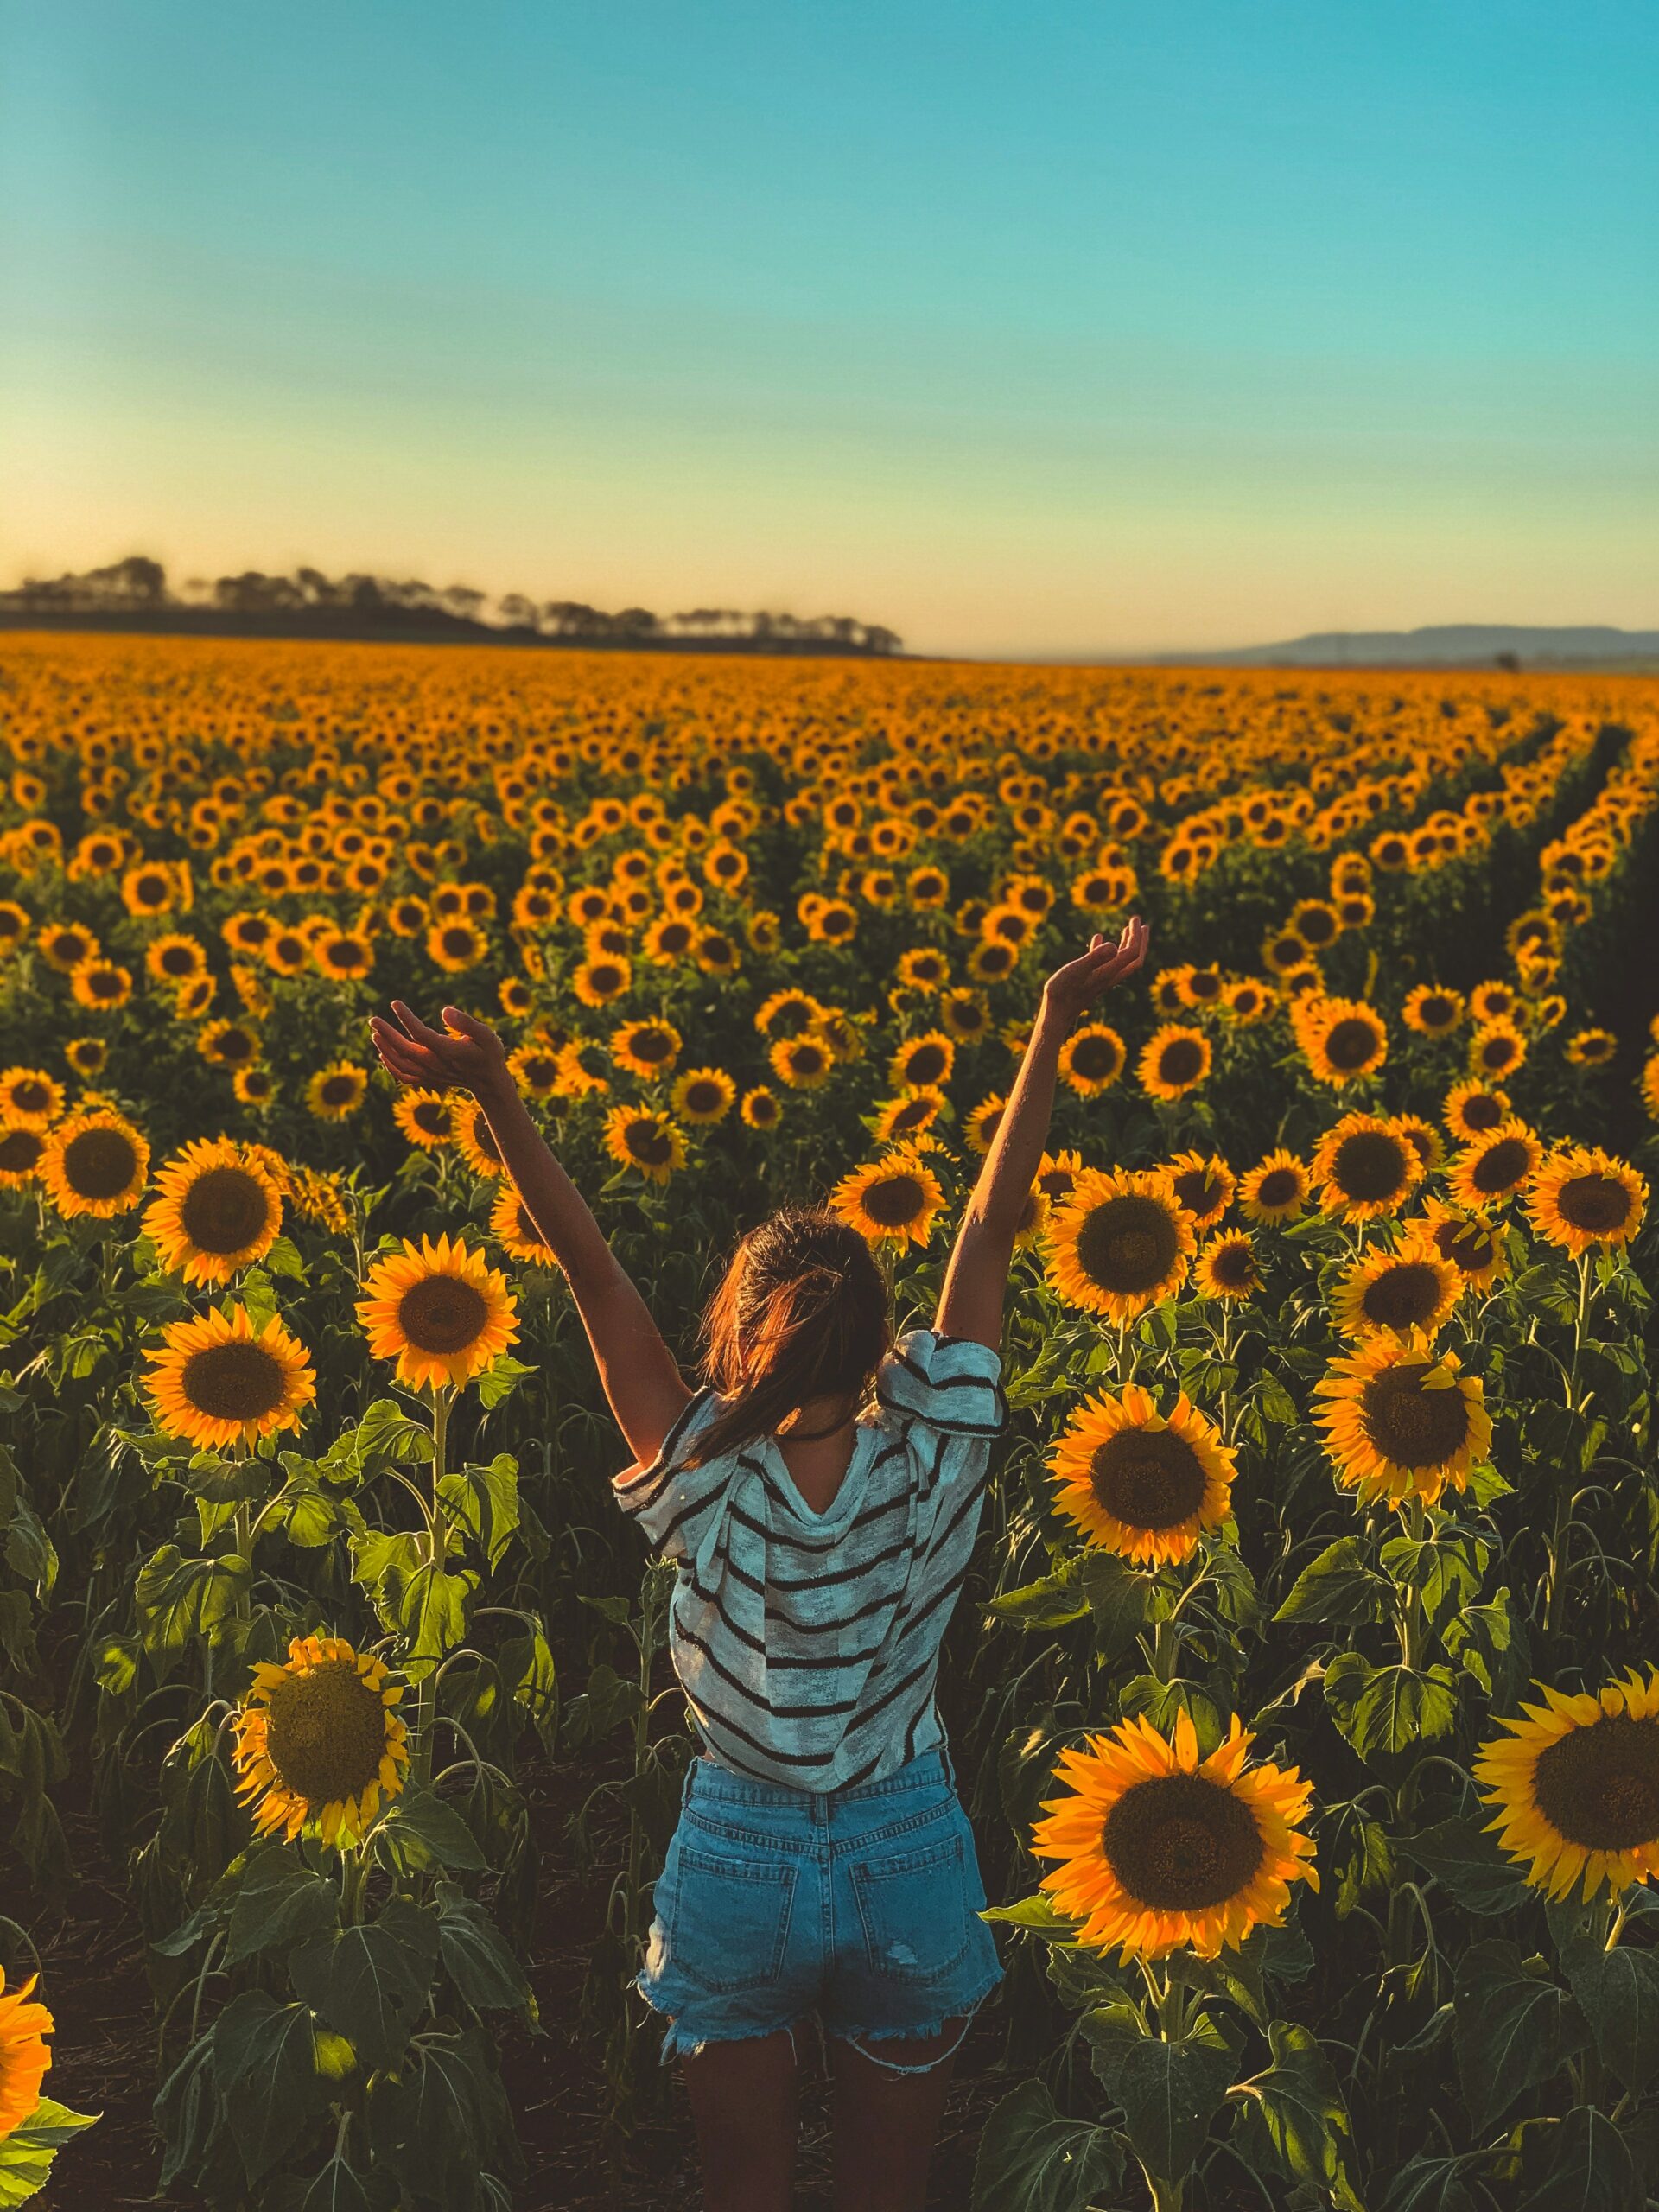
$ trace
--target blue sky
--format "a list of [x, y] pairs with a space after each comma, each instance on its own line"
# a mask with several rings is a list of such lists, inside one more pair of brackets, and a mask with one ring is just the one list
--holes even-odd
[[924, 650], [1084, 654], [1448, 620], [1659, 621], [1659, 16], [1649, 0], [1208, 1], [1132, 10], [1116, 1], [802, 5], [304, 4], [269, 11], [160, 0], [0, 0], [0, 573], [85, 564], [149, 547], [181, 575], [308, 560], [614, 604], [764, 606], [882, 619]]

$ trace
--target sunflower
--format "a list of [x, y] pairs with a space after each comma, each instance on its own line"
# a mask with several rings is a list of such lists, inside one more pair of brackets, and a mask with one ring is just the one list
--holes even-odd
[[1007, 1101], [1002, 1095], [991, 1094], [963, 1116], [961, 1130], [963, 1141], [974, 1153], [982, 1155], [988, 1153], [1007, 1108]]
[[1423, 1165], [1415, 1147], [1391, 1122], [1357, 1112], [1344, 1116], [1325, 1136], [1316, 1152], [1311, 1173], [1319, 1188], [1322, 1208], [1348, 1221], [1374, 1218], [1394, 1213], [1408, 1193], [1423, 1179]]
[[1137, 1063], [1137, 1075], [1143, 1089], [1153, 1097], [1172, 1102], [1187, 1094], [1203, 1082], [1211, 1068], [1211, 1047], [1203, 1031], [1173, 1022], [1160, 1028], [1142, 1050]]
[[1443, 1121], [1454, 1141], [1465, 1144], [1494, 1129], [1510, 1116], [1511, 1108], [1508, 1094], [1484, 1082], [1465, 1082], [1454, 1086], [1443, 1103]]
[[1422, 1218], [1408, 1225], [1411, 1233], [1422, 1236], [1459, 1271], [1465, 1289], [1488, 1289], [1507, 1269], [1507, 1262], [1499, 1234], [1487, 1219], [1454, 1209], [1432, 1196], [1427, 1200]]
[[393, 1103], [394, 1120], [411, 1143], [424, 1149], [435, 1149], [455, 1140], [455, 1113], [451, 1100], [446, 1093], [421, 1086], [400, 1091]]
[[1420, 1332], [1408, 1338], [1382, 1335], [1335, 1363], [1314, 1394], [1326, 1402], [1316, 1416], [1339, 1483], [1356, 1491], [1363, 1503], [1385, 1499], [1397, 1506], [1414, 1496], [1432, 1507], [1447, 1485], [1461, 1491], [1471, 1471], [1487, 1454], [1492, 1429], [1478, 1378], [1462, 1375], [1454, 1354], [1436, 1355]]
[[1446, 1152], [1445, 1141], [1433, 1125], [1421, 1116], [1414, 1114], [1399, 1114], [1392, 1116], [1392, 1125], [1415, 1149], [1422, 1164], [1426, 1177], [1436, 1173], [1444, 1161]]
[[943, 988], [950, 981], [950, 962], [943, 950], [931, 947], [914, 948], [901, 955], [896, 968], [900, 983], [911, 988], [931, 994]]
[[755, 1029], [765, 1036], [794, 1037], [814, 1027], [822, 1018], [824, 1009], [814, 997], [801, 989], [789, 988], [774, 993], [764, 1001], [753, 1017]]
[[1229, 1016], [1241, 1026], [1251, 1026], [1265, 1019], [1277, 1002], [1277, 994], [1270, 986], [1253, 977], [1245, 977], [1228, 985], [1224, 994], [1223, 1005]]
[[1279, 1147], [1242, 1178], [1238, 1194], [1241, 1209], [1249, 1219], [1262, 1225], [1273, 1225], [1296, 1219], [1305, 1209], [1312, 1192], [1312, 1178], [1307, 1166], [1294, 1154]]
[[36, 1179], [47, 1144], [47, 1134], [32, 1125], [0, 1116], [0, 1188], [24, 1188]]
[[1527, 1041], [1520, 1027], [1511, 1017], [1490, 1021], [1476, 1030], [1470, 1041], [1468, 1065], [1471, 1077], [1485, 1083], [1494, 1083], [1511, 1074], [1523, 1063], [1527, 1054]]
[[1526, 1880], [1554, 1898], [1566, 1897], [1580, 1882], [1586, 1902], [1605, 1886], [1615, 1895], [1659, 1873], [1659, 1670], [1632, 1671], [1595, 1694], [1567, 1694], [1545, 1685], [1543, 1705], [1524, 1704], [1522, 1717], [1500, 1717], [1507, 1734], [1485, 1745], [1474, 1760], [1473, 1775], [1497, 1816], [1487, 1824], [1507, 1853], [1527, 1867]]
[[991, 1027], [990, 1011], [984, 997], [969, 988], [957, 988], [942, 995], [939, 1009], [941, 1027], [949, 1040], [960, 1046], [976, 1043], [987, 1035]]
[[740, 1103], [740, 1118], [745, 1127], [766, 1132], [778, 1127], [781, 1119], [781, 1109], [776, 1095], [767, 1085], [756, 1085], [744, 1093]]
[[507, 1067], [518, 1090], [531, 1097], [541, 1099], [552, 1096], [558, 1079], [558, 1046], [547, 1038], [539, 1035], [525, 1041], [508, 1056]]
[[1097, 1022], [1083, 1025], [1067, 1040], [1061, 1049], [1058, 1063], [1059, 1076], [1077, 1096], [1087, 1097], [1099, 1095], [1118, 1078], [1126, 1063], [1127, 1052], [1123, 1039], [1116, 1031], [1106, 1024]]
[[424, 939], [426, 952], [435, 966], [447, 974], [461, 974], [480, 964], [488, 957], [488, 939], [473, 921], [458, 917], [433, 922]]
[[728, 1114], [737, 1097], [736, 1085], [728, 1073], [715, 1066], [688, 1071], [677, 1080], [671, 1093], [671, 1104], [675, 1114], [691, 1125], [709, 1125], [720, 1122]]
[[1577, 1258], [1590, 1251], [1627, 1244], [1641, 1228], [1649, 1193], [1646, 1180], [1637, 1170], [1600, 1149], [1577, 1146], [1557, 1150], [1535, 1171], [1527, 1189], [1526, 1207], [1535, 1230], [1548, 1242], [1564, 1248]]
[[248, 1065], [257, 1058], [259, 1050], [259, 1035], [248, 1024], [225, 1018], [207, 1024], [197, 1039], [197, 1050], [208, 1062], [233, 1069]]
[[893, 1055], [888, 1069], [889, 1079], [896, 1088], [906, 1090], [938, 1088], [949, 1081], [953, 1070], [956, 1047], [952, 1039], [939, 1031], [929, 1031], [908, 1040]]
[[1040, 1160], [1035, 1179], [1035, 1186], [1052, 1206], [1057, 1206], [1070, 1196], [1084, 1168], [1079, 1151], [1070, 1147], [1052, 1155], [1045, 1152]]
[[50, 1127], [63, 1111], [66, 1096], [62, 1086], [48, 1071], [15, 1065], [0, 1075], [0, 1115], [13, 1123], [43, 1130]]
[[514, 1186], [504, 1179], [493, 1206], [490, 1225], [492, 1233], [511, 1256], [526, 1263], [556, 1268], [559, 1263]]
[[356, 1309], [373, 1357], [397, 1360], [397, 1379], [407, 1388], [463, 1386], [493, 1363], [518, 1333], [515, 1303], [503, 1275], [488, 1267], [484, 1255], [446, 1235], [439, 1239], [404, 1240], [401, 1249], [372, 1266]]
[[902, 1245], [926, 1243], [945, 1199], [936, 1175], [920, 1155], [903, 1147], [875, 1163], [855, 1168], [836, 1185], [828, 1200], [832, 1211], [871, 1242]]
[[143, 1193], [149, 1173], [149, 1146], [141, 1133], [118, 1111], [101, 1108], [78, 1112], [50, 1131], [39, 1163], [39, 1173], [55, 1207], [64, 1217], [84, 1216], [107, 1218], [136, 1206]]
[[308, 1824], [331, 1848], [359, 1839], [383, 1801], [400, 1794], [410, 1758], [406, 1727], [394, 1710], [403, 1694], [381, 1660], [357, 1651], [346, 1639], [313, 1635], [291, 1640], [286, 1662], [260, 1662], [254, 1667], [252, 1685], [235, 1717], [238, 1794], [249, 1807], [257, 1833], [295, 1840]]
[[1051, 1226], [1048, 1273], [1052, 1286], [1064, 1300], [1124, 1325], [1177, 1290], [1185, 1279], [1196, 1242], [1192, 1219], [1179, 1203], [1166, 1170], [1084, 1170], [1067, 1198], [1056, 1206]]
[[1130, 1960], [1162, 1957], [1187, 1945], [1205, 1957], [1241, 1945], [1255, 1927], [1281, 1924], [1294, 1880], [1318, 1888], [1312, 1839], [1295, 1824], [1307, 1816], [1313, 1790], [1294, 1769], [1245, 1764], [1254, 1740], [1235, 1717], [1224, 1744], [1201, 1761], [1192, 1718], [1182, 1710], [1168, 1738], [1140, 1715], [1061, 1753], [1055, 1777], [1070, 1794], [1045, 1801], [1030, 1843], [1034, 1856], [1060, 1862], [1041, 1882], [1058, 1910], [1078, 1923], [1079, 1942]]
[[0, 2140], [29, 2119], [41, 2101], [41, 2083], [53, 2062], [45, 2038], [54, 2031], [54, 2018], [43, 2004], [31, 1999], [37, 1978], [32, 1976], [9, 1995], [5, 1993], [3, 1972], [0, 1972]]
[[300, 1425], [302, 1408], [315, 1398], [315, 1377], [304, 1349], [274, 1314], [257, 1330], [245, 1307], [237, 1306], [229, 1316], [217, 1310], [165, 1327], [163, 1349], [151, 1352], [143, 1385], [160, 1431], [210, 1449], [251, 1444], [259, 1437]]
[[1541, 1141], [1527, 1124], [1511, 1116], [1458, 1154], [1450, 1172], [1449, 1185], [1452, 1197], [1460, 1205], [1472, 1209], [1485, 1209], [1503, 1204], [1531, 1179], [1544, 1157]]
[[1202, 1535], [1222, 1526], [1228, 1516], [1236, 1464], [1219, 1432], [1182, 1394], [1166, 1420], [1147, 1390], [1131, 1385], [1121, 1395], [1102, 1395], [1080, 1405], [1058, 1438], [1047, 1464], [1054, 1479], [1054, 1508], [1097, 1546], [1142, 1564], [1177, 1563], [1190, 1557]]
[[276, 1177], [253, 1150], [225, 1138], [192, 1141], [160, 1172], [157, 1195], [145, 1211], [143, 1228], [158, 1249], [163, 1264], [194, 1284], [226, 1284], [242, 1268], [256, 1263], [268, 1253], [282, 1226], [283, 1201]]
[[1442, 986], [1424, 984], [1414, 987], [1407, 997], [1402, 1008], [1402, 1017], [1407, 1026], [1421, 1035], [1436, 1036], [1446, 1034], [1457, 1027], [1464, 1017], [1465, 1005], [1461, 994]]
[[947, 1103], [944, 1093], [936, 1087], [922, 1087], [880, 1105], [875, 1115], [874, 1135], [881, 1142], [895, 1142], [929, 1131]]
[[71, 992], [77, 1003], [92, 1011], [111, 1011], [124, 1007], [131, 997], [132, 980], [130, 971], [119, 964], [99, 958], [92, 958], [79, 963], [70, 976]]
[[1316, 1078], [1336, 1088], [1374, 1073], [1387, 1061], [1389, 1033], [1380, 1016], [1364, 1001], [1324, 998], [1302, 1001], [1311, 1011], [1296, 1025], [1309, 1065]]
[[309, 1078], [304, 1096], [308, 1111], [319, 1120], [345, 1121], [360, 1107], [365, 1096], [368, 1079], [367, 1071], [359, 1065], [341, 1059], [329, 1064]]
[[1213, 1227], [1225, 1212], [1235, 1194], [1236, 1184], [1228, 1164], [1219, 1157], [1187, 1150], [1167, 1163], [1177, 1198], [1200, 1229]]
[[1431, 1338], [1450, 1314], [1464, 1288], [1464, 1279], [1456, 1266], [1426, 1239], [1402, 1244], [1397, 1250], [1380, 1249], [1354, 1263], [1344, 1274], [1332, 1300], [1334, 1325], [1340, 1333], [1360, 1342], [1382, 1333], [1409, 1333], [1414, 1327]]
[[73, 1070], [84, 1077], [94, 1077], [102, 1073], [108, 1062], [109, 1048], [105, 1040], [98, 1037], [83, 1036], [68, 1039], [64, 1045], [65, 1058]]
[[671, 1174], [684, 1166], [686, 1155], [683, 1135], [677, 1124], [664, 1115], [632, 1106], [617, 1106], [607, 1114], [603, 1134], [606, 1150], [620, 1166], [632, 1168], [655, 1183], [666, 1184]]
[[91, 930], [78, 923], [53, 923], [43, 927], [37, 937], [42, 958], [59, 974], [70, 975], [79, 963], [95, 958], [101, 950], [99, 940]]
[[823, 1039], [810, 1033], [779, 1040], [770, 1046], [768, 1058], [774, 1073], [788, 1086], [794, 1089], [816, 1089], [827, 1083], [835, 1068], [834, 1054]]
[[1575, 1032], [1565, 1048], [1564, 1057], [1572, 1065], [1592, 1068], [1607, 1065], [1617, 1057], [1618, 1040], [1615, 1033], [1604, 1028], [1589, 1027]]
[[1230, 1301], [1243, 1301], [1254, 1296], [1262, 1287], [1262, 1278], [1253, 1243], [1247, 1232], [1230, 1230], [1211, 1240], [1199, 1253], [1192, 1276], [1198, 1294]]
[[652, 1019], [625, 1023], [612, 1033], [609, 1050], [617, 1066], [647, 1081], [671, 1072], [683, 1047], [679, 1031], [665, 1020]]

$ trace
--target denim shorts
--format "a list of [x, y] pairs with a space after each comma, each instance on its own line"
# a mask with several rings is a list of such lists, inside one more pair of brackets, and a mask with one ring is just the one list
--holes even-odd
[[[664, 2062], [710, 2043], [769, 2035], [816, 2016], [824, 2034], [855, 2044], [929, 2035], [971, 2013], [1002, 1977], [993, 1936], [977, 1912], [985, 1904], [971, 1828], [956, 1789], [946, 1752], [927, 1751], [887, 1779], [830, 1793], [807, 1793], [743, 1777], [703, 1758], [694, 1760], [686, 1778], [682, 1815], [656, 1888], [646, 1962], [634, 1986], [669, 2021]], [[880, 2061], [894, 2072], [928, 2071]]]

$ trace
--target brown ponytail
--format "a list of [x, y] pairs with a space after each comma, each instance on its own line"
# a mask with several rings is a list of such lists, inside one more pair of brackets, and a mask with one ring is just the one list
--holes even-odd
[[744, 1236], [706, 1313], [704, 1377], [725, 1402], [715, 1419], [696, 1437], [687, 1463], [698, 1465], [778, 1430], [789, 1415], [817, 1397], [858, 1398], [890, 1345], [887, 1288], [862, 1236], [823, 1208], [795, 1207], [775, 1215]]

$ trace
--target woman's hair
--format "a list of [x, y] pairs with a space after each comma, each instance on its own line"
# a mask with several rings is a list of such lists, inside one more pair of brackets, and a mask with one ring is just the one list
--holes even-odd
[[695, 1438], [687, 1464], [701, 1465], [755, 1439], [774, 1433], [790, 1414], [817, 1397], [858, 1398], [889, 1347], [890, 1330], [887, 1287], [865, 1240], [858, 1232], [822, 1207], [791, 1207], [773, 1216], [743, 1237], [706, 1313], [703, 1375], [724, 1403], [713, 1421]]

